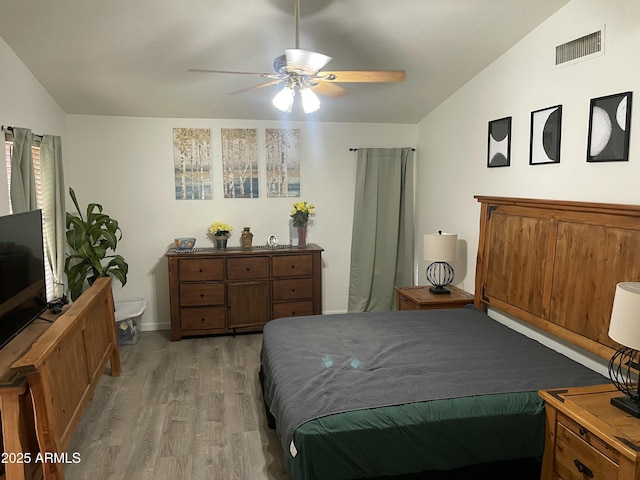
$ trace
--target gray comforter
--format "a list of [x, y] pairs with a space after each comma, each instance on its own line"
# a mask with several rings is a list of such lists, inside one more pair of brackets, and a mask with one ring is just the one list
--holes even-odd
[[553, 388], [607, 383], [608, 379], [529, 338], [501, 325], [473, 306], [461, 309], [348, 314], [284, 318], [269, 322], [264, 329], [262, 356], [262, 370], [265, 399], [276, 420], [278, 433], [284, 449], [287, 453], [296, 428], [307, 421], [324, 416], [354, 410], [466, 396], [519, 392]]

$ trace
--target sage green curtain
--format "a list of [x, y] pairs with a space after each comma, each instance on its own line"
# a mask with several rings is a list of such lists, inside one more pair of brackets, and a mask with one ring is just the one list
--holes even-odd
[[33, 142], [33, 136], [30, 129], [14, 127], [12, 131], [13, 145], [11, 159], [10, 198], [13, 213], [20, 213], [37, 209], [37, 204], [35, 184], [35, 180], [31, 150]]
[[413, 280], [414, 235], [414, 156], [412, 148], [380, 149], [358, 149], [355, 198], [348, 307], [349, 312], [386, 311], [394, 309], [394, 285], [411, 285]]
[[65, 236], [66, 228], [65, 223], [66, 219], [65, 190], [62, 156], [61, 137], [50, 135], [43, 135], [40, 145], [40, 161], [44, 226], [45, 248], [53, 278], [52, 298], [61, 298], [64, 293], [64, 280], [65, 250], [66, 240]]

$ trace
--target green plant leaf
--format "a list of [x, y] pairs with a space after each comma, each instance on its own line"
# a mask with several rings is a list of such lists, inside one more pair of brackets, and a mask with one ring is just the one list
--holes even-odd
[[102, 205], [95, 203], [88, 204], [86, 211], [86, 218], [83, 219], [75, 191], [69, 187], [69, 192], [78, 214], [66, 213], [66, 239], [73, 252], [65, 259], [65, 271], [67, 275], [71, 297], [74, 301], [82, 292], [87, 279], [93, 277], [98, 277], [111, 275], [125, 285], [127, 280], [128, 265], [125, 259], [120, 255], [110, 255], [116, 248], [122, 237], [122, 232], [117, 221], [104, 212]]
[[76, 195], [74, 190], [70, 187], [69, 190], [69, 192], [77, 212], [81, 219], [82, 219], [82, 215], [80, 210]]
[[85, 279], [92, 271], [92, 266], [82, 261], [82, 257], [78, 255], [67, 256], [65, 263], [65, 271], [67, 274], [69, 285], [70, 295], [72, 300], [76, 300], [80, 295], [83, 292]]
[[127, 279], [128, 268], [128, 264], [122, 256], [118, 255], [114, 255], [110, 261], [107, 265], [105, 269], [108, 273], [116, 278], [120, 281], [123, 286], [126, 285]]

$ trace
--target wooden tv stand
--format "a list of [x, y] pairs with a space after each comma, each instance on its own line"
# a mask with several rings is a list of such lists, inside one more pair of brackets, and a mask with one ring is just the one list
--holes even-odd
[[72, 452], [65, 452], [107, 363], [110, 363], [111, 375], [117, 376], [120, 372], [120, 361], [115, 328], [114, 307], [110, 278], [100, 278], [59, 316], [44, 317], [33, 322], [0, 351], [0, 404], [4, 462], [4, 478], [8, 480], [45, 479], [64, 479], [64, 459], [73, 460]]

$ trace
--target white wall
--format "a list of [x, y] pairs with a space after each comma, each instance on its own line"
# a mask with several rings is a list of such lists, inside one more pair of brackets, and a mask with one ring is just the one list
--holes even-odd
[[[169, 326], [166, 263], [162, 255], [176, 235], [195, 235], [200, 245], [208, 245], [205, 234], [208, 225], [217, 219], [230, 221], [237, 231], [231, 241], [238, 241], [240, 228], [250, 225], [258, 243], [271, 232], [288, 239], [287, 222], [292, 199], [266, 199], [263, 190], [259, 199], [222, 199], [220, 176], [215, 179], [213, 201], [175, 201], [173, 191], [171, 132], [172, 127], [211, 128], [215, 143], [222, 128], [257, 128], [262, 140], [265, 127], [301, 128], [302, 198], [317, 203], [317, 213], [309, 232], [310, 240], [324, 247], [324, 311], [337, 312], [346, 310], [355, 166], [355, 154], [348, 151], [349, 147], [392, 147], [413, 145], [417, 135], [417, 270], [419, 283], [425, 283], [422, 255], [422, 233], [440, 229], [457, 232], [461, 241], [455, 282], [468, 291], [474, 292], [475, 258], [478, 240], [479, 206], [473, 195], [499, 195], [640, 204], [640, 153], [638, 108], [633, 109], [630, 162], [590, 164], [585, 162], [589, 103], [591, 98], [629, 90], [638, 90], [640, 68], [634, 57], [640, 46], [640, 2], [620, 0], [614, 3], [595, 0], [574, 0], [448, 99], [417, 125], [339, 124], [286, 124], [250, 121], [82, 116], [65, 114], [1, 39], [0, 123], [33, 128], [36, 133], [62, 134], [67, 185], [74, 186], [82, 203], [97, 202], [122, 223], [125, 237], [119, 250], [131, 263], [129, 285], [115, 291], [117, 301], [143, 297], [150, 302], [142, 321], [146, 329]], [[557, 104], [563, 104], [561, 164], [528, 166], [530, 112]], [[554, 68], [553, 63], [555, 45], [597, 29], [606, 23], [606, 54], [570, 67]], [[513, 116], [511, 167], [487, 169], [487, 122], [505, 116]], [[6, 180], [0, 168], [0, 214], [6, 213]], [[214, 168], [220, 168], [220, 150], [214, 148]], [[259, 156], [264, 176], [264, 152]]]
[[[114, 292], [117, 302], [141, 297], [147, 299], [148, 305], [142, 320], [143, 329], [169, 328], [167, 267], [163, 254], [176, 236], [196, 236], [199, 246], [210, 246], [205, 230], [215, 219], [232, 223], [235, 231], [230, 243], [239, 242], [241, 227], [250, 226], [256, 243], [263, 243], [271, 232], [288, 242], [288, 223], [292, 202], [307, 199], [318, 206], [309, 229], [309, 241], [323, 246], [323, 308], [326, 313], [346, 312], [348, 285], [356, 157], [349, 147], [392, 147], [415, 146], [416, 125], [279, 123], [226, 120], [139, 118], [67, 115], [52, 98], [4, 41], [0, 37], [0, 63], [3, 67], [0, 76], [0, 124], [31, 128], [36, 133], [61, 135], [62, 139], [66, 185], [75, 189], [83, 209], [89, 201], [103, 204], [105, 211], [120, 221], [125, 236], [118, 250], [130, 263], [129, 283], [122, 289], [115, 281]], [[301, 129], [302, 198], [278, 199], [265, 198], [264, 150], [260, 150], [261, 196], [257, 199], [223, 199], [221, 177], [220, 128], [257, 128], [262, 146], [266, 127]], [[209, 201], [176, 201], [174, 197], [172, 138], [172, 127], [211, 128], [214, 145], [214, 199]], [[0, 168], [0, 216], [8, 213], [6, 170]], [[67, 209], [72, 211], [73, 205], [67, 196]]]
[[[417, 232], [422, 233], [439, 229], [457, 232], [462, 244], [462, 256], [456, 264], [456, 280], [468, 291], [473, 292], [479, 220], [479, 205], [473, 195], [488, 195], [560, 199], [614, 203], [640, 204], [640, 65], [635, 59], [640, 48], [640, 3], [635, 0], [604, 2], [597, 0], [573, 0], [448, 99], [418, 125], [418, 148], [420, 153]], [[630, 154], [628, 162], [586, 163], [586, 157], [590, 98], [633, 90], [635, 104], [632, 109]], [[561, 160], [559, 164], [529, 166], [529, 132], [531, 111], [562, 103]], [[554, 66], [555, 46], [596, 30], [604, 24], [606, 28], [605, 55], [559, 69]], [[488, 121], [512, 116], [511, 167], [487, 168], [487, 139]], [[417, 251], [418, 271], [424, 272], [424, 261]]]
[[[102, 204], [106, 212], [120, 222], [125, 237], [117, 249], [130, 263], [129, 283], [123, 288], [115, 287], [116, 302], [142, 297], [148, 300], [148, 306], [142, 320], [143, 329], [169, 328], [168, 272], [164, 253], [177, 236], [193, 236], [197, 238], [196, 246], [213, 246], [206, 236], [207, 227], [217, 219], [229, 223], [235, 228], [229, 244], [238, 245], [242, 228], [249, 225], [254, 236], [254, 244], [265, 243], [269, 234], [275, 233], [283, 244], [289, 240], [289, 217], [293, 201], [308, 200], [316, 205], [316, 214], [310, 223], [308, 240], [323, 247], [323, 309], [325, 313], [346, 312], [347, 301], [356, 163], [356, 153], [348, 151], [350, 147], [391, 147], [414, 146], [416, 135], [416, 125], [345, 124], [341, 123], [303, 123], [285, 124], [276, 122], [225, 120], [141, 118], [69, 115], [65, 157], [66, 185], [73, 187], [83, 208], [89, 201]], [[173, 168], [172, 131], [174, 127], [211, 128], [213, 143], [214, 199], [210, 200], [175, 201]], [[258, 128], [260, 180], [260, 199], [224, 199], [222, 194], [220, 128]], [[299, 128], [301, 135], [301, 198], [266, 198], [265, 182], [264, 128]], [[73, 207], [68, 200], [68, 211]]]
[[[4, 40], [0, 37], [0, 64], [2, 68], [0, 75], [0, 125], [30, 128], [34, 133], [58, 135], [63, 136], [63, 150], [65, 145], [65, 134], [66, 130], [65, 113], [8, 46]], [[5, 215], [9, 213], [6, 168], [0, 168], [0, 215]]]

